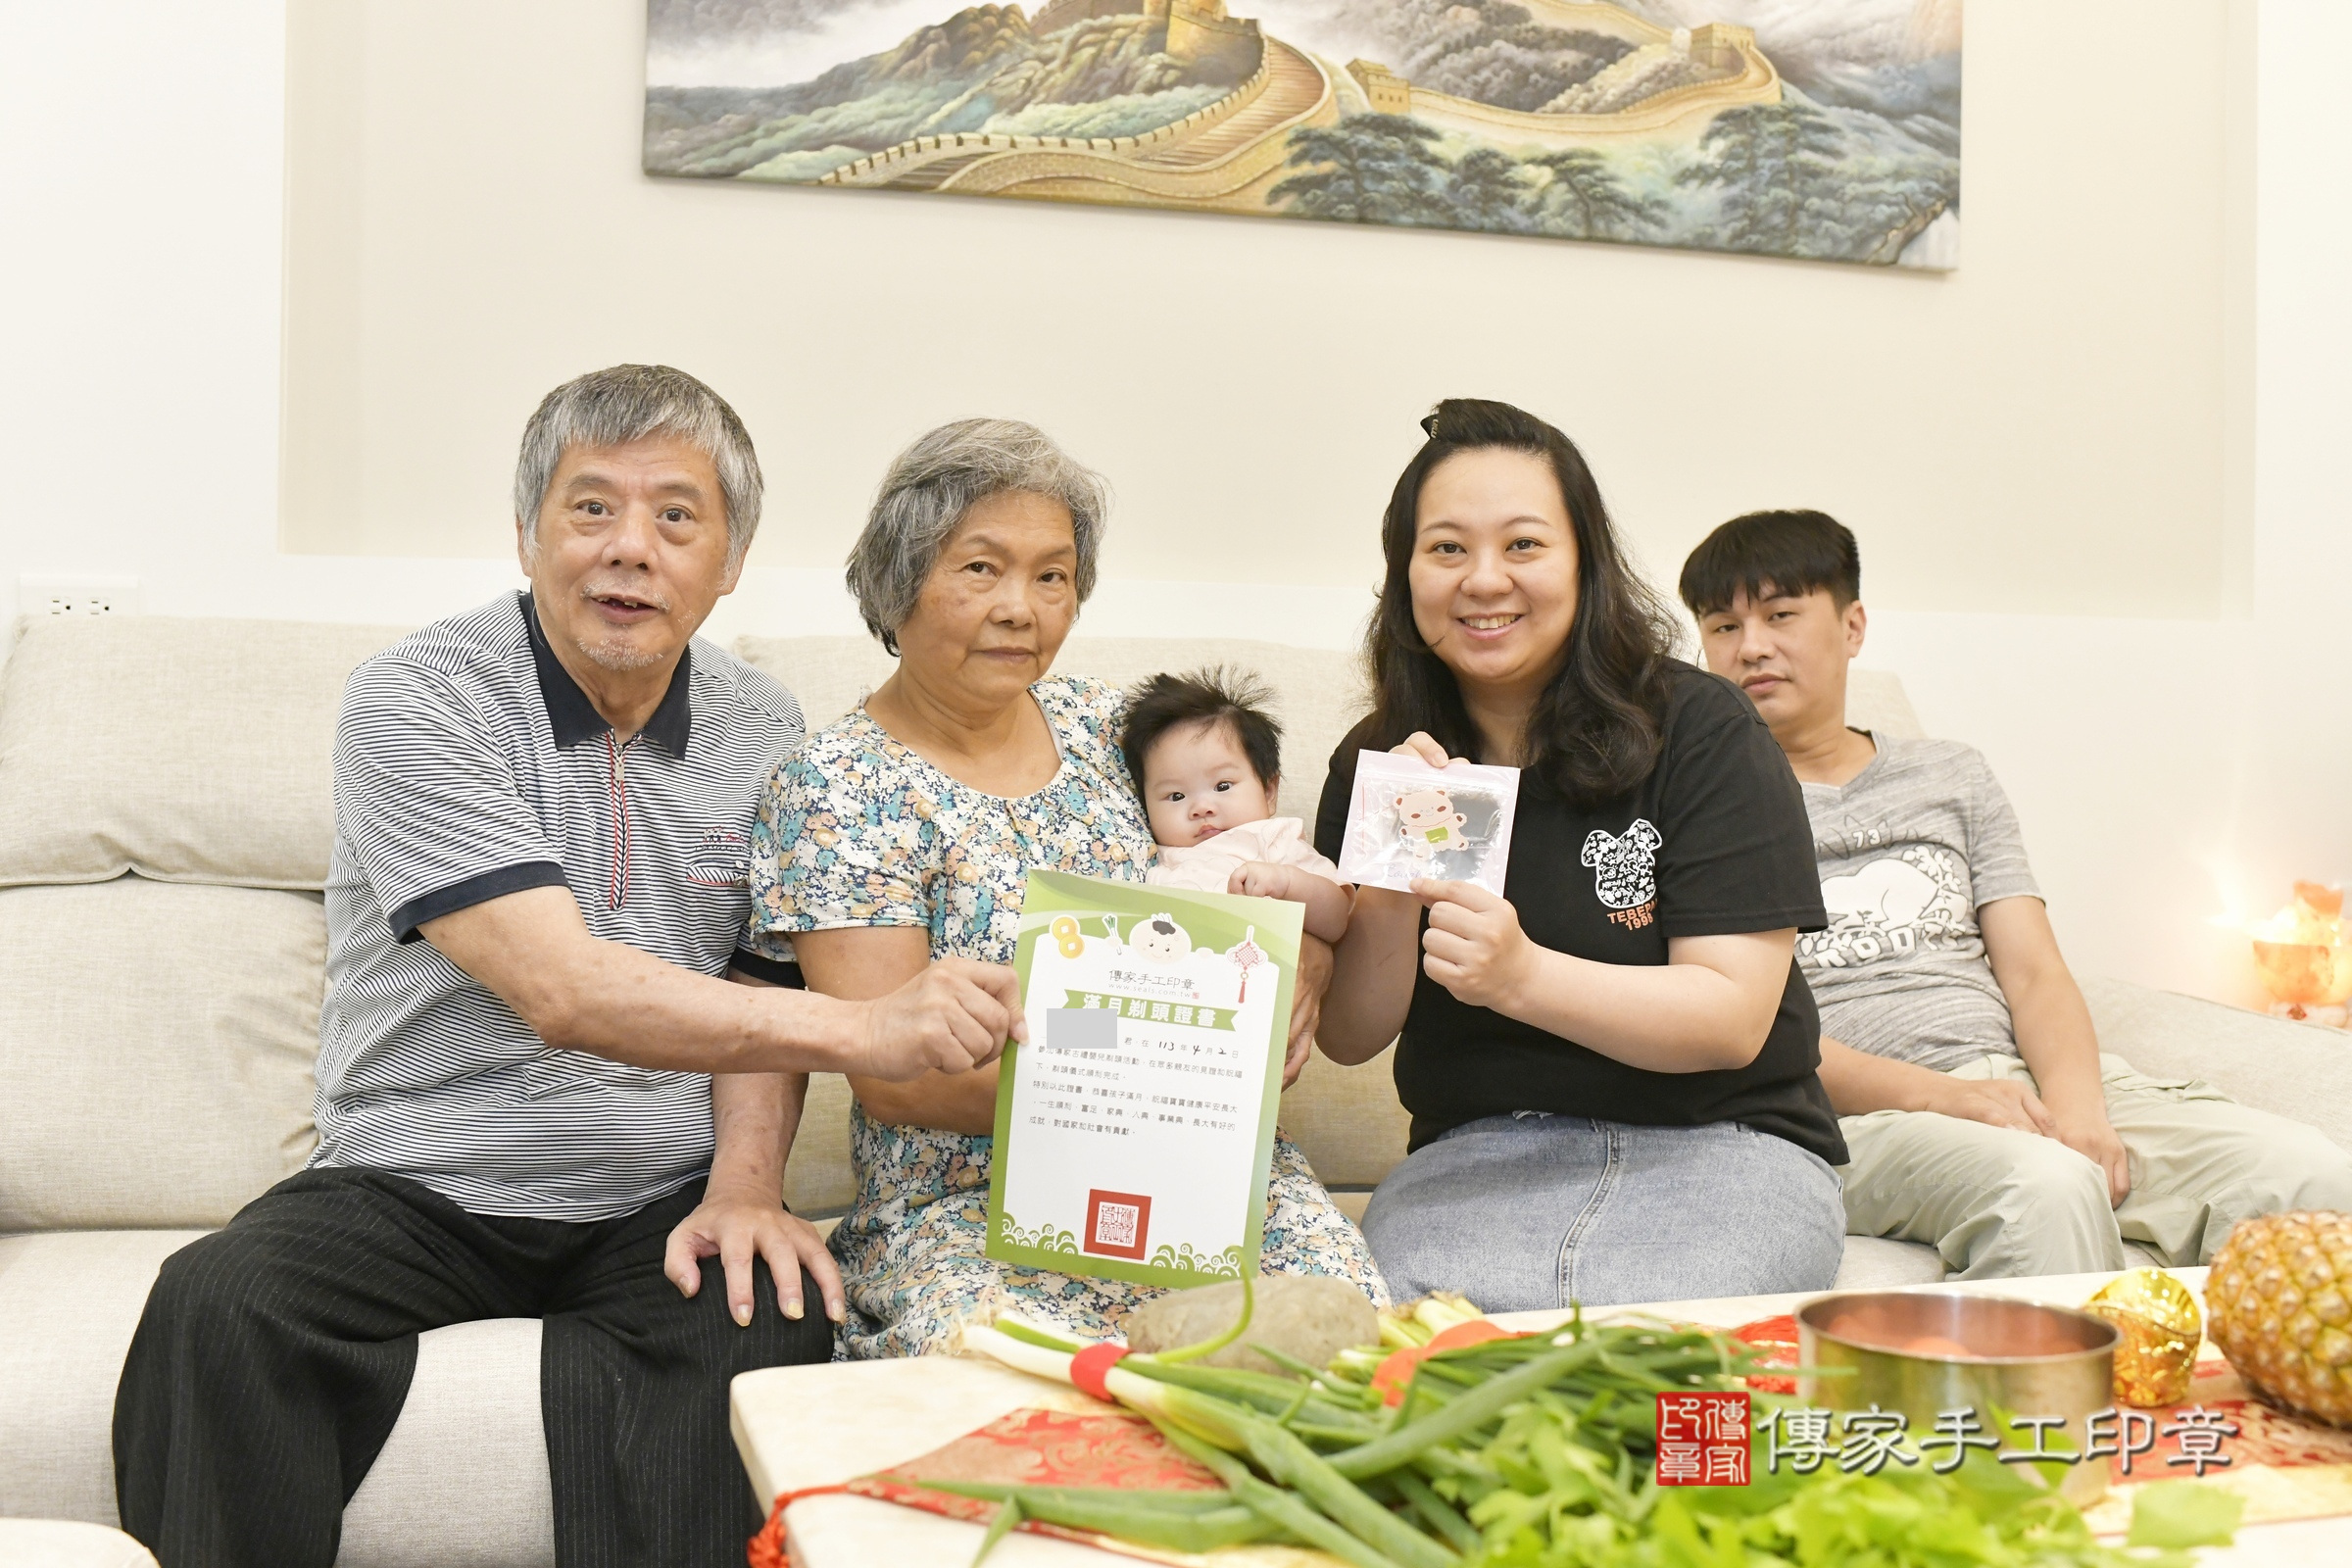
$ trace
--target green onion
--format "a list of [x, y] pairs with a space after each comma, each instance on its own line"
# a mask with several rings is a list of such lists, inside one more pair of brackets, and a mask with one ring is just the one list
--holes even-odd
[[1482, 1536], [1449, 1505], [1417, 1474], [1408, 1468], [1392, 1472], [1388, 1478], [1421, 1517], [1462, 1552], [1474, 1552], [1484, 1544]]
[[[1295, 1380], [1249, 1370], [1167, 1363], [1162, 1357], [1133, 1354], [1117, 1363], [1121, 1371], [1199, 1392], [1277, 1415], [1289, 1410], [1298, 1398], [1303, 1386]], [[1348, 1432], [1348, 1442], [1361, 1442], [1384, 1429], [1361, 1411], [1314, 1397], [1310, 1396], [1302, 1409], [1319, 1423]]]
[[1501, 1414], [1507, 1406], [1561, 1375], [1595, 1358], [1600, 1348], [1589, 1339], [1498, 1376], [1430, 1415], [1351, 1450], [1333, 1456], [1332, 1464], [1344, 1475], [1354, 1478], [1377, 1474], [1400, 1466], [1426, 1447], [1473, 1432]]
[[992, 1326], [996, 1331], [1022, 1343], [1065, 1353], [1073, 1353], [1084, 1346], [1063, 1340], [1038, 1329], [1008, 1313], [1000, 1315]]
[[1160, 1430], [1170, 1443], [1215, 1472], [1244, 1503], [1309, 1544], [1317, 1545], [1358, 1568], [1402, 1568], [1393, 1559], [1363, 1542], [1294, 1495], [1257, 1479], [1239, 1460], [1173, 1425], [1160, 1425]]
[[1043, 1505], [1080, 1507], [1116, 1504], [1169, 1515], [1200, 1515], [1235, 1506], [1231, 1494], [1223, 1489], [1160, 1489], [1082, 1488], [942, 1480], [928, 1480], [917, 1483], [925, 1488], [986, 1500], [1003, 1501], [1017, 1497]]
[[971, 1568], [977, 1568], [1010, 1530], [1017, 1526], [1022, 1517], [1021, 1505], [1017, 1498], [1008, 1498], [998, 1509], [971, 1562]]
[[1297, 1491], [1351, 1534], [1409, 1568], [1449, 1568], [1458, 1560], [1456, 1554], [1412, 1528], [1370, 1497], [1289, 1432], [1260, 1420], [1248, 1423], [1249, 1453], [1269, 1476]]

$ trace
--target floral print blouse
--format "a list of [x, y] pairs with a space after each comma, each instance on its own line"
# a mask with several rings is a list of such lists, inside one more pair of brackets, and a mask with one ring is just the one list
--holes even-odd
[[[753, 831], [749, 950], [786, 959], [792, 933], [867, 926], [923, 925], [932, 955], [1006, 964], [1012, 960], [1027, 871], [1034, 868], [1139, 882], [1153, 861], [1154, 842], [1118, 747], [1126, 701], [1118, 689], [1085, 677], [1050, 676], [1030, 687], [1061, 752], [1058, 770], [1043, 789], [1015, 800], [989, 795], [956, 781], [890, 735], [860, 709], [819, 732], [773, 776]], [[859, 1194], [830, 1240], [850, 1297], [840, 1349], [854, 1359], [951, 1348], [959, 1326], [1016, 1298], [1023, 1311], [1092, 1338], [1116, 1334], [1129, 1306], [1156, 1293], [1150, 1288], [1023, 1268], [984, 1257], [991, 1138], [872, 1122], [858, 1105], [852, 1110], [852, 1153]], [[1277, 1138], [1262, 1267], [1347, 1276], [1383, 1303], [1387, 1298], [1360, 1232], [1332, 1204], [1293, 1144]]]
[[992, 796], [956, 781], [889, 734], [860, 708], [820, 732], [779, 768], [756, 821], [751, 859], [750, 949], [788, 959], [791, 932], [886, 925], [927, 926], [933, 956], [1011, 963], [1026, 874], [1033, 867], [1138, 882], [1152, 863], [1154, 844], [1117, 745], [1126, 704], [1119, 690], [1089, 678], [1049, 676], [1031, 688], [1062, 753], [1060, 766], [1043, 790], [1017, 800]]

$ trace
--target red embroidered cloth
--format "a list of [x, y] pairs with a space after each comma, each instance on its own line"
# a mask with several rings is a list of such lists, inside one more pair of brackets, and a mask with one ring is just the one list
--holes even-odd
[[[1221, 1484], [1202, 1466], [1167, 1446], [1148, 1421], [1120, 1410], [1081, 1414], [1025, 1407], [1007, 1414], [926, 1454], [840, 1487], [813, 1490], [869, 1496], [973, 1523], [988, 1524], [1001, 1506], [994, 1501], [931, 1490], [920, 1483], [940, 1481], [1129, 1490], [1216, 1490]], [[1185, 1563], [1200, 1560], [1185, 1554], [1163, 1552], [1038, 1521], [1024, 1520], [1019, 1528], [1155, 1561]], [[750, 1568], [788, 1568], [781, 1519], [784, 1507], [809, 1493], [780, 1496], [767, 1526], [751, 1544]]]

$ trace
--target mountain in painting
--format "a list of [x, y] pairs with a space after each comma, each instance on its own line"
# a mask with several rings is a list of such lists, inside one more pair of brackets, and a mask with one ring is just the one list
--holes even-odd
[[[644, 167], [655, 174], [1196, 209], [1731, 250], [1829, 260], [1948, 268], [1956, 262], [1959, 193], [1959, 0], [1247, 0], [1257, 15], [1232, 16], [1223, 0], [1052, 0], [1033, 15], [1017, 5], [976, 5], [891, 38], [873, 30], [917, 14], [921, 0], [656, 0], [649, 50]], [[873, 40], [849, 58], [826, 59], [835, 38]], [[762, 74], [803, 77], [767, 86]]]

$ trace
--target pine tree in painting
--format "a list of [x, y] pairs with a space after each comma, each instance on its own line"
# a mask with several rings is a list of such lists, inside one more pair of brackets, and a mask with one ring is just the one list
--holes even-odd
[[1604, 155], [1589, 148], [1573, 148], [1543, 154], [1528, 160], [1528, 166], [1548, 169], [1551, 178], [1538, 196], [1544, 231], [1578, 238], [1632, 240], [1656, 232], [1666, 217], [1666, 205], [1657, 198], [1635, 195], [1611, 170]]
[[1844, 139], [1838, 128], [1822, 114], [1798, 102], [1747, 106], [1727, 111], [1710, 122], [1699, 143], [1708, 160], [1683, 171], [1678, 183], [1722, 189], [1723, 241], [1728, 248], [1805, 256], [1817, 251], [1804, 240], [1808, 209], [1818, 204], [1835, 205], [1838, 194], [1836, 160]]
[[1525, 233], [1535, 227], [1527, 204], [1534, 193], [1521, 164], [1498, 150], [1484, 146], [1471, 149], [1451, 167], [1443, 195], [1451, 210], [1454, 226], [1496, 232]]
[[1285, 178], [1269, 191], [1269, 203], [1289, 203], [1288, 211], [1302, 217], [1394, 224], [1448, 224], [1451, 212], [1440, 194], [1450, 168], [1432, 146], [1441, 132], [1407, 116], [1362, 114], [1329, 127], [1300, 127], [1291, 132], [1286, 163], [1303, 172]]

